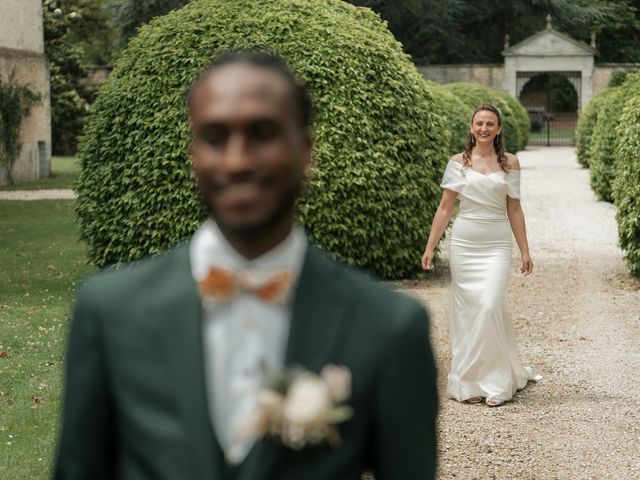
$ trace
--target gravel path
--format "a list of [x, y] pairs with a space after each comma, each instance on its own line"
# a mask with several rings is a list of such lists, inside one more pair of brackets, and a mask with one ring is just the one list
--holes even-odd
[[23, 201], [34, 200], [65, 199], [75, 199], [76, 195], [74, 191], [70, 189], [43, 189], [41, 190], [26, 190], [4, 191], [0, 191], [0, 200], [19, 200]]
[[509, 291], [513, 322], [519, 338], [520, 354], [525, 365], [530, 365], [545, 378], [517, 394], [513, 401], [500, 408], [463, 404], [445, 398], [445, 388], [450, 354], [448, 334], [449, 278], [446, 244], [437, 270], [421, 283], [401, 283], [398, 287], [426, 304], [432, 315], [432, 335], [439, 366], [439, 382], [441, 397], [439, 479], [640, 479], [640, 282], [627, 274], [616, 236], [615, 210], [612, 205], [597, 201], [590, 190], [588, 172], [577, 164], [572, 148], [540, 148], [521, 152], [523, 203], [535, 273], [526, 278], [518, 275], [519, 253], [514, 243], [513, 273]]
[[[597, 201], [590, 190], [588, 171], [580, 168], [571, 148], [541, 148], [521, 152], [523, 207], [526, 215], [534, 272], [528, 279], [518, 275], [518, 249], [514, 246], [513, 274], [510, 285], [512, 319], [520, 340], [520, 351], [523, 361], [545, 377], [539, 384], [532, 384], [503, 407], [491, 409], [483, 405], [460, 404], [444, 396], [450, 354], [448, 332], [449, 278], [446, 239], [437, 270], [422, 282], [402, 282], [396, 287], [424, 302], [432, 315], [432, 336], [439, 367], [439, 382], [441, 397], [439, 479], [640, 479], [640, 282], [628, 276], [616, 238], [615, 210], [612, 205]], [[73, 199], [75, 195], [72, 190], [0, 191], [0, 200]]]

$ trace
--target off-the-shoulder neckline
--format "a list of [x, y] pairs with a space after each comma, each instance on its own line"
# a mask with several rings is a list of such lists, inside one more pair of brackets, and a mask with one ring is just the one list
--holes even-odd
[[[471, 167], [466, 167], [471, 171], [483, 176], [487, 177], [500, 172], [506, 173], [501, 169], [485, 174], [476, 170]], [[449, 162], [454, 164], [462, 168], [463, 166], [462, 164], [454, 160], [449, 159]], [[520, 169], [513, 169], [508, 172], [511, 173], [520, 173]]]

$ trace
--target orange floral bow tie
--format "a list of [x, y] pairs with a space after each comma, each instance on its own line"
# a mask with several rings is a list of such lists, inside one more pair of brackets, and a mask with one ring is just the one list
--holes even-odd
[[237, 274], [233, 272], [217, 267], [212, 267], [205, 278], [199, 282], [198, 286], [200, 294], [203, 298], [212, 298], [221, 302], [227, 302], [237, 295], [244, 292], [248, 292], [253, 294], [264, 302], [274, 304], [283, 304], [287, 301], [293, 282], [293, 275], [287, 271], [283, 271], [276, 273], [263, 282], [250, 282], [248, 276], [241, 273]]

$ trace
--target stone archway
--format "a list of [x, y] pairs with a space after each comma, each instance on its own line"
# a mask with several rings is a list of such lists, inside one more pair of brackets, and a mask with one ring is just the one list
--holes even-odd
[[578, 116], [582, 80], [580, 72], [518, 72], [516, 82], [517, 97], [521, 104], [526, 108], [529, 115], [531, 127], [529, 141], [529, 145], [539, 145], [554, 146], [565, 145], [569, 146], [575, 144], [575, 132]]
[[555, 29], [551, 25], [549, 17], [546, 29], [539, 32], [519, 43], [504, 50], [505, 68], [503, 88], [513, 96], [518, 99], [523, 85], [517, 78], [543, 73], [556, 73], [564, 75], [573, 83], [579, 97], [579, 110], [585, 107], [591, 99], [592, 93], [592, 79], [594, 72], [594, 56], [596, 52], [595, 47], [578, 41]]
[[[526, 85], [534, 79], [543, 75], [552, 75], [565, 80], [573, 86], [577, 95], [576, 112], [560, 112], [553, 108], [549, 101], [544, 105], [527, 105], [526, 101], [522, 102], [528, 110], [532, 127], [530, 144], [557, 145], [573, 145], [575, 127], [580, 110], [588, 104], [592, 95], [592, 83], [594, 72], [594, 59], [596, 48], [576, 40], [552, 27], [550, 17], [548, 17], [546, 28], [517, 44], [507, 48], [502, 52], [505, 59], [503, 89], [519, 100]], [[545, 135], [541, 138], [535, 127], [540, 124], [543, 126]]]

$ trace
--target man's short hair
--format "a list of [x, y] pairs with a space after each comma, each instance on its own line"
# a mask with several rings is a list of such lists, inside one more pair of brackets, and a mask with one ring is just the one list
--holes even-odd
[[235, 50], [220, 53], [212, 63], [192, 84], [187, 95], [187, 109], [191, 110], [194, 93], [203, 81], [221, 67], [233, 64], [244, 64], [272, 71], [281, 76], [289, 85], [291, 97], [298, 110], [300, 125], [305, 131], [310, 129], [312, 118], [312, 105], [309, 92], [304, 83], [295, 76], [282, 57], [276, 54], [261, 51], [243, 50]]

